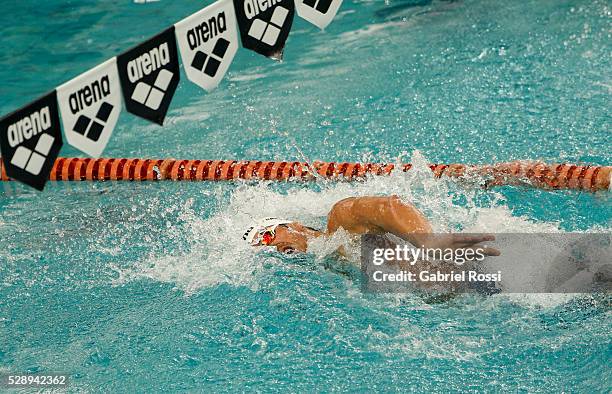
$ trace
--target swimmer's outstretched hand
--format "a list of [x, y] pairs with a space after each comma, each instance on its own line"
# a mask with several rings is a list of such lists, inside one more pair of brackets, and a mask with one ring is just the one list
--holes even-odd
[[484, 254], [488, 256], [498, 256], [502, 253], [498, 249], [484, 245], [479, 245], [480, 243], [488, 241], [494, 241], [496, 237], [492, 234], [430, 234], [424, 241], [424, 246], [428, 248], [453, 249], [481, 249]]

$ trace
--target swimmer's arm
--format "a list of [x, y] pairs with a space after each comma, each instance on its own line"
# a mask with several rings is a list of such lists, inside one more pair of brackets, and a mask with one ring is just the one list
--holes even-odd
[[[328, 225], [328, 232], [332, 232], [341, 227], [351, 233], [362, 234], [367, 233], [382, 234], [389, 233], [408, 241], [416, 247], [433, 248], [469, 248], [481, 242], [495, 240], [494, 236], [487, 234], [432, 234], [432, 225], [417, 208], [410, 204], [402, 202], [398, 195], [389, 197], [362, 197], [344, 200], [334, 206], [329, 216]], [[485, 248], [485, 255], [499, 255], [499, 251], [492, 248]]]
[[428, 220], [413, 205], [402, 202], [398, 196], [388, 197], [359, 197], [343, 200], [334, 205], [328, 216], [328, 233], [332, 233], [341, 227], [350, 233], [357, 234], [380, 234], [391, 233], [410, 242], [416, 246], [424, 246], [431, 234], [432, 228]]
[[432, 227], [430, 222], [426, 218], [413, 204], [403, 203], [399, 197], [394, 195], [377, 202], [376, 206], [371, 207], [369, 213], [366, 207], [362, 211], [366, 216], [363, 220], [368, 220], [371, 226], [378, 227], [385, 233], [390, 233], [398, 237], [408, 241], [415, 246], [428, 246], [432, 231]]

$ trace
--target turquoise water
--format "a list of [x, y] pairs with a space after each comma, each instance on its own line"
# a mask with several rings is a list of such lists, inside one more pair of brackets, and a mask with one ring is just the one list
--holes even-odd
[[[68, 372], [73, 392], [183, 391], [435, 391], [608, 392], [612, 386], [610, 359], [612, 352], [610, 303], [589, 296], [505, 295], [485, 298], [464, 296], [442, 304], [428, 304], [415, 295], [362, 294], [356, 268], [325, 256], [338, 240], [314, 247], [309, 255], [290, 259], [267, 251], [257, 253], [241, 243], [240, 236], [253, 217], [279, 215], [321, 227], [332, 203], [347, 196], [396, 193], [423, 209], [437, 230], [512, 232], [587, 231], [610, 232], [612, 208], [609, 193], [548, 192], [511, 187], [487, 191], [431, 179], [425, 162], [487, 163], [515, 159], [537, 159], [611, 165], [610, 146], [611, 50], [611, 10], [606, 1], [345, 1], [337, 18], [323, 33], [297, 18], [281, 64], [241, 50], [218, 90], [207, 95], [183, 76], [163, 129], [124, 113], [104, 154], [109, 157], [164, 157], [214, 159], [273, 159], [414, 161], [418, 171], [359, 183], [219, 184], [192, 183], [124, 184], [48, 184], [43, 194], [12, 183], [0, 188], [0, 372]], [[0, 114], [8, 112], [203, 7], [201, 2], [164, 0], [154, 3], [68, 1], [36, 2], [30, 0], [5, 4], [0, 19]], [[551, 258], [542, 253], [542, 269], [550, 268]], [[63, 156], [80, 154], [66, 145]]]

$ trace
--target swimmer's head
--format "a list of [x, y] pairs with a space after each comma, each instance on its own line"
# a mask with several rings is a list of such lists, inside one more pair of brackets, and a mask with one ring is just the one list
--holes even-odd
[[242, 238], [253, 246], [272, 246], [282, 253], [291, 254], [297, 252], [306, 252], [308, 245], [308, 240], [321, 234], [319, 231], [303, 225], [297, 222], [273, 218], [267, 218], [260, 221], [248, 229]]

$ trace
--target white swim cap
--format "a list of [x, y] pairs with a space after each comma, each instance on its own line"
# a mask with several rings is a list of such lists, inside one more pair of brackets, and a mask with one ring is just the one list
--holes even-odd
[[251, 245], [257, 245], [260, 241], [259, 236], [267, 230], [275, 231], [276, 227], [283, 224], [288, 224], [294, 222], [290, 220], [280, 219], [271, 217], [262, 219], [257, 222], [252, 226], [247, 229], [242, 238]]

